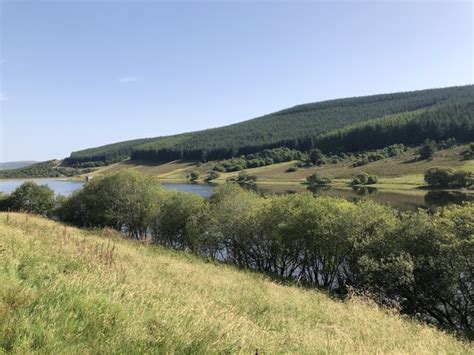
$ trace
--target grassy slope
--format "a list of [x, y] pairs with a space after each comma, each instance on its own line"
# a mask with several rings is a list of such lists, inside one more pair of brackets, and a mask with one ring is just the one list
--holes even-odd
[[[424, 172], [430, 168], [436, 166], [450, 167], [457, 170], [462, 169], [474, 172], [474, 161], [463, 161], [459, 159], [460, 152], [466, 149], [465, 145], [437, 152], [434, 160], [413, 161], [417, 153], [412, 149], [402, 156], [382, 160], [359, 167], [352, 167], [352, 162], [344, 162], [336, 164], [328, 164], [320, 167], [306, 168], [290, 173], [285, 172], [294, 162], [281, 163], [247, 170], [250, 174], [256, 175], [260, 184], [273, 184], [278, 185], [299, 184], [305, 181], [306, 176], [316, 172], [321, 173], [332, 178], [335, 185], [343, 186], [350, 182], [355, 175], [361, 172], [377, 175], [380, 181], [375, 187], [396, 190], [410, 190], [424, 184], [423, 177]], [[99, 174], [126, 169], [135, 169], [149, 175], [155, 175], [166, 181], [186, 181], [189, 174], [193, 171], [198, 171], [201, 175], [201, 179], [214, 166], [215, 161], [198, 166], [194, 163], [177, 161], [160, 165], [156, 165], [137, 162], [127, 161], [99, 169], [95, 174]], [[238, 173], [234, 172], [221, 174], [221, 177], [215, 182], [222, 182]]]
[[[0, 349], [22, 353], [34, 350], [44, 353], [178, 352], [184, 353], [235, 352], [289, 353], [474, 353], [472, 348], [439, 331], [383, 310], [360, 300], [336, 301], [319, 292], [277, 284], [260, 275], [210, 263], [184, 253], [177, 253], [124, 240], [107, 231], [87, 232], [63, 226], [53, 221], [17, 214], [0, 214], [0, 343]], [[114, 264], [107, 266], [106, 248], [113, 243], [115, 247], [113, 255]]]

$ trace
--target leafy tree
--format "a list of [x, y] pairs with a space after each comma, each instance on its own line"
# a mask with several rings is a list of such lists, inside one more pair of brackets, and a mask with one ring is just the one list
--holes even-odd
[[29, 181], [24, 183], [11, 193], [10, 198], [9, 198], [12, 210], [30, 212], [28, 213], [33, 213], [50, 216], [55, 205], [55, 200], [54, 193], [47, 185], [37, 185], [35, 182]]
[[435, 167], [426, 171], [424, 177], [425, 180], [428, 185], [434, 187], [468, 187], [474, 185], [474, 176], [471, 172], [463, 171], [456, 171], [456, 172], [449, 168]]
[[76, 192], [59, 207], [57, 212], [62, 220], [81, 226], [92, 227], [111, 227], [121, 231], [125, 231], [128, 235], [138, 239], [146, 236], [151, 221], [158, 212], [163, 196], [163, 191], [158, 180], [143, 175], [137, 172], [123, 171], [95, 179], [88, 183], [80, 190]]
[[317, 166], [318, 166], [324, 163], [326, 159], [326, 157], [322, 153], [320, 149], [312, 149], [309, 153], [309, 158], [312, 163]]
[[429, 159], [431, 159], [435, 154], [437, 150], [436, 144], [434, 141], [430, 140], [426, 140], [422, 146], [420, 148], [418, 152], [420, 159], [424, 160]]

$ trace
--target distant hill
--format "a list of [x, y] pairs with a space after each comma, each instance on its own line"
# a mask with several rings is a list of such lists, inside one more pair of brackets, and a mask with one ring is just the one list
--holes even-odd
[[1, 170], [0, 173], [0, 179], [24, 178], [28, 178], [53, 177], [70, 177], [78, 175], [87, 173], [93, 170], [92, 168], [82, 168], [66, 167], [61, 165], [62, 162], [58, 160], [51, 160], [37, 163], [19, 168], [15, 169]]
[[0, 170], [15, 169], [22, 168], [36, 163], [36, 161], [13, 161], [11, 162], [5, 162], [1, 163], [0, 161]]
[[[65, 160], [66, 164], [87, 167], [104, 165], [127, 159], [166, 162], [178, 159], [199, 160], [218, 160], [240, 155], [253, 153], [269, 148], [283, 146], [304, 151], [317, 147], [323, 143], [326, 150], [336, 151], [343, 149], [340, 145], [346, 146], [347, 142], [338, 142], [334, 137], [351, 129], [361, 130], [361, 125], [368, 124], [373, 126], [376, 122], [384, 120], [389, 127], [395, 123], [401, 127], [397, 131], [401, 136], [409, 129], [422, 128], [421, 133], [409, 139], [407, 143], [416, 144], [427, 138], [444, 139], [451, 137], [470, 140], [474, 134], [473, 112], [474, 96], [474, 85], [463, 86], [341, 99], [300, 105], [229, 126], [170, 136], [132, 140], [74, 152]], [[384, 142], [387, 137], [394, 141], [390, 130], [385, 130], [385, 124], [382, 124], [385, 136], [377, 135], [378, 141]], [[354, 149], [364, 149], [364, 137], [359, 135]], [[372, 129], [365, 127], [364, 131], [368, 132]], [[329, 145], [329, 141], [336, 142]], [[414, 120], [418, 123], [409, 123]]]

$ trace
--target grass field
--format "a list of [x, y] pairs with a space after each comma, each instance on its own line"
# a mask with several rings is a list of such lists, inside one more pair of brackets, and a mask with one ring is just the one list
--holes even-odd
[[72, 354], [77, 353], [253, 353], [265, 354], [282, 353], [394, 353], [399, 354], [474, 353], [472, 347], [442, 332], [377, 307], [364, 300], [336, 301], [320, 292], [276, 283], [261, 275], [210, 262], [188, 255], [125, 240], [112, 231], [90, 232], [67, 227], [49, 220], [20, 214], [4, 214], [0, 215], [0, 346], [0, 352]]
[[[379, 182], [374, 186], [380, 189], [384, 189], [403, 192], [409, 190], [413, 190], [424, 185], [423, 175], [426, 170], [436, 166], [447, 167], [457, 170], [461, 169], [474, 172], [474, 160], [466, 161], [460, 160], [460, 153], [468, 147], [464, 145], [437, 152], [433, 160], [416, 161], [416, 152], [413, 148], [400, 156], [381, 160], [358, 167], [353, 167], [350, 161], [333, 164], [328, 164], [318, 167], [300, 169], [295, 172], [285, 172], [291, 166], [297, 162], [288, 162], [250, 169], [246, 169], [248, 173], [257, 176], [259, 184], [272, 185], [299, 185], [304, 182], [307, 176], [316, 173], [320, 173], [331, 178], [335, 187], [347, 186], [358, 173], [365, 172], [379, 177]], [[200, 182], [208, 172], [212, 169], [217, 162], [211, 162], [200, 164], [189, 162], [177, 161], [159, 165], [142, 162], [125, 161], [99, 169], [94, 175], [99, 175], [109, 172], [127, 169], [133, 169], [149, 175], [156, 176], [164, 181], [177, 182], [186, 182], [190, 173], [196, 170], [200, 175]], [[214, 182], [223, 182], [228, 178], [236, 176], [238, 172], [224, 173]]]

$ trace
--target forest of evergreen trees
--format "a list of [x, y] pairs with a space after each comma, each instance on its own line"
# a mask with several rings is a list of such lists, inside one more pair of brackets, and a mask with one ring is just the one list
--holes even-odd
[[401, 143], [411, 145], [420, 143], [427, 139], [440, 140], [453, 137], [460, 141], [473, 141], [474, 85], [458, 87], [333, 100], [297, 106], [244, 122], [219, 128], [170, 136], [124, 142], [72, 153], [66, 160], [67, 165], [86, 167], [110, 163], [125, 159], [165, 162], [181, 159], [200, 161], [229, 159], [238, 156], [258, 153], [266, 149], [285, 147], [305, 152], [317, 147], [325, 152], [352, 151], [381, 148], [391, 144]]

